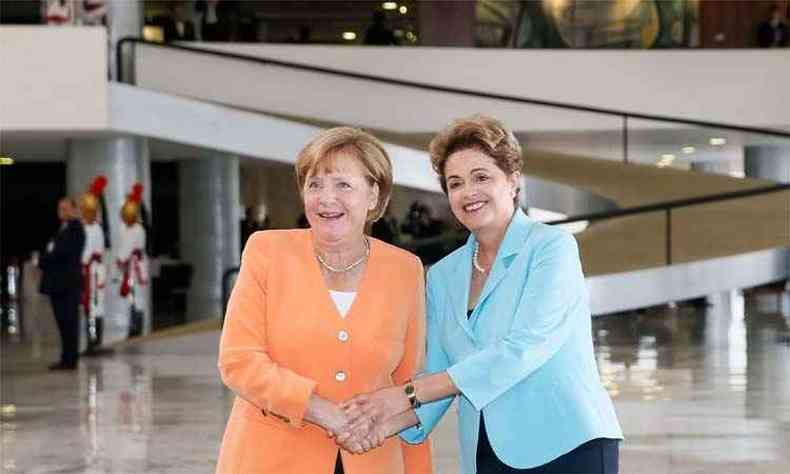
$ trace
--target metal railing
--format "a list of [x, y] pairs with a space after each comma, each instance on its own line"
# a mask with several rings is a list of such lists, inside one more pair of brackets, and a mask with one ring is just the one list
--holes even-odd
[[675, 209], [689, 207], [697, 205], [713, 203], [774, 193], [790, 190], [790, 183], [769, 186], [745, 190], [721, 193], [693, 198], [660, 202], [658, 203], [574, 216], [564, 219], [547, 222], [547, 224], [554, 225], [567, 224], [585, 221], [592, 222], [639, 214], [661, 211], [665, 212], [665, 219], [666, 265], [672, 265], [672, 240], [671, 236], [672, 226], [672, 211]]
[[[554, 101], [540, 100], [505, 94], [499, 94], [469, 89], [443, 86], [415, 81], [397, 79], [318, 66], [313, 66], [287, 61], [202, 48], [177, 44], [153, 42], [133, 37], [123, 37], [116, 45], [117, 78], [124, 78], [126, 73], [122, 59], [125, 46], [137, 44], [235, 60], [320, 74], [336, 76], [427, 91], [455, 94], [485, 99], [500, 100], [515, 103], [619, 117], [622, 121], [622, 138], [623, 162], [628, 163], [628, 122], [633, 119], [665, 122], [699, 127], [724, 129], [744, 133], [751, 133], [780, 138], [790, 139], [790, 133], [778, 130], [672, 117], [581, 105]], [[134, 84], [134, 79], [129, 77], [129, 82]]]
[[[667, 201], [651, 204], [600, 212], [578, 215], [564, 219], [546, 222], [549, 225], [558, 225], [582, 222], [594, 222], [661, 211], [665, 212], [665, 219], [666, 265], [672, 265], [672, 211], [681, 208], [758, 196], [786, 191], [790, 191], [790, 183], [769, 186], [745, 190], [721, 193], [694, 198]], [[223, 277], [222, 299], [224, 308], [226, 308], [231, 288], [229, 284], [230, 278], [238, 274], [240, 267], [234, 267], [227, 270]], [[440, 238], [428, 238], [433, 242]], [[419, 241], [413, 243], [419, 246]]]
[[[123, 54], [126, 46], [141, 44], [148, 46], [236, 60], [268, 66], [315, 73], [434, 92], [455, 94], [485, 99], [500, 100], [514, 103], [619, 117], [622, 123], [622, 161], [628, 164], [629, 132], [629, 120], [646, 120], [754, 134], [790, 140], [790, 132], [770, 129], [633, 112], [552, 101], [534, 99], [511, 95], [488, 92], [385, 77], [318, 66], [313, 66], [275, 59], [260, 57], [183, 45], [156, 43], [133, 37], [121, 38], [116, 47], [117, 77], [124, 78], [128, 71], [124, 70]], [[566, 224], [584, 221], [592, 222], [660, 211], [665, 211], [666, 227], [666, 265], [672, 265], [672, 211], [679, 208], [751, 197], [790, 190], [790, 184], [779, 184], [760, 188], [714, 194], [693, 198], [668, 201], [602, 212], [574, 216], [547, 223], [553, 225]], [[230, 277], [238, 273], [239, 267], [227, 269], [223, 277], [223, 304], [227, 303]], [[127, 78], [127, 82], [134, 84], [134, 78]]]

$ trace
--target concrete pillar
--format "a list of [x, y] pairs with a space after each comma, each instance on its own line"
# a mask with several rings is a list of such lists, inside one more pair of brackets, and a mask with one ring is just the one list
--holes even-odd
[[[747, 177], [758, 178], [769, 180], [781, 183], [790, 183], [790, 145], [762, 145], [758, 146], [745, 146], [744, 151], [745, 173]], [[780, 311], [784, 314], [790, 314], [790, 280], [788, 280], [785, 292], [781, 295], [782, 303]], [[788, 252], [788, 256], [786, 264], [787, 272], [790, 275], [790, 252]], [[788, 224], [790, 227], [790, 217], [788, 217]]]
[[744, 148], [745, 164], [745, 173], [747, 177], [759, 178], [784, 183], [790, 183], [790, 145], [763, 145], [759, 146], [748, 146]]
[[[745, 407], [749, 416], [758, 416], [766, 411], [765, 402], [765, 397], [760, 397], [759, 393], [787, 393], [787, 388], [790, 384], [790, 378], [784, 377], [764, 378], [763, 374], [774, 373], [784, 363], [774, 355], [780, 351], [766, 351], [766, 357], [748, 361], [747, 382], [759, 384], [761, 390], [746, 390]], [[761, 145], [744, 147], [746, 176], [774, 181], [780, 183], [790, 183], [790, 145]], [[776, 307], [770, 308], [780, 313], [790, 324], [790, 279], [784, 285], [785, 290], [777, 296]], [[785, 336], [773, 333], [769, 340], [756, 341], [765, 344], [775, 344], [780, 341], [786, 343], [790, 342]], [[787, 267], [787, 273], [790, 274], [790, 252], [788, 252]], [[790, 225], [790, 216], [787, 223]]]
[[691, 170], [702, 173], [725, 175], [735, 177], [744, 176], [744, 163], [742, 159], [724, 159], [722, 160], [700, 161], [695, 161], [691, 163]]
[[[107, 16], [109, 45], [109, 65], [111, 78], [115, 80], [120, 80], [116, 76], [116, 45], [121, 38], [129, 36], [134, 37], [141, 37], [144, 22], [143, 7], [144, 2], [135, 0], [107, 0], [108, 11]], [[124, 64], [124, 71], [132, 71], [131, 51], [133, 47], [128, 48], [126, 58], [128, 59]]]
[[240, 264], [240, 243], [239, 158], [234, 156], [221, 155], [207, 159], [196, 159], [183, 161], [180, 166], [180, 248], [181, 259], [193, 266], [193, 275], [187, 299], [187, 321], [194, 321], [222, 317], [222, 279], [224, 272]]
[[[70, 139], [68, 146], [67, 177], [67, 188], [69, 196], [77, 196], [85, 192], [94, 177], [101, 174], [107, 177], [108, 183], [105, 193], [108, 216], [103, 217], [109, 219], [111, 248], [106, 260], [108, 267], [108, 280], [106, 288], [106, 308], [104, 336], [104, 344], [125, 339], [128, 333], [129, 315], [128, 304], [120, 298], [120, 274], [114, 263], [116, 259], [114, 253], [118, 249], [119, 235], [122, 224], [120, 213], [121, 208], [134, 183], [139, 182], [144, 186], [144, 202], [149, 214], [150, 224], [154, 226], [154, 216], [151, 208], [150, 161], [148, 143], [146, 139], [134, 137], [118, 137], [114, 138], [84, 139]], [[150, 285], [143, 287], [144, 315], [144, 333], [150, 332], [152, 311]], [[85, 343], [84, 330], [81, 334], [81, 344]]]

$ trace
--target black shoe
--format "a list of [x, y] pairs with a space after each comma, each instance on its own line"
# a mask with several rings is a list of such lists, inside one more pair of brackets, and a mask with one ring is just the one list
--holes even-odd
[[51, 371], [60, 371], [75, 370], [77, 369], [77, 365], [78, 364], [74, 363], [69, 364], [60, 362], [61, 363], [56, 363], [49, 366], [48, 369]]

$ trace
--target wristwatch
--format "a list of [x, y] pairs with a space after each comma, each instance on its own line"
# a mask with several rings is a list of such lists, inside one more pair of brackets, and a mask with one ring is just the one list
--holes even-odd
[[404, 386], [404, 391], [409, 401], [411, 409], [416, 409], [421, 406], [421, 402], [417, 398], [416, 390], [412, 381], [408, 380]]

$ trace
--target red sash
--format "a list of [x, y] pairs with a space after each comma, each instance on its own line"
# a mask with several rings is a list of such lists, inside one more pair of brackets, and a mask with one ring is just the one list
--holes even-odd
[[141, 285], [146, 285], [148, 281], [143, 278], [141, 263], [143, 256], [142, 250], [136, 248], [132, 253], [129, 260], [125, 261], [118, 261], [123, 271], [123, 277], [120, 289], [120, 293], [122, 297], [126, 297], [130, 293], [132, 285], [131, 279], [133, 271], [137, 282]]
[[95, 286], [97, 288], [101, 288], [105, 287], [97, 282], [91, 282], [91, 268], [94, 263], [102, 263], [102, 258], [101, 254], [95, 253], [91, 255], [91, 256], [87, 264], [82, 265], [83, 289], [81, 297], [81, 303], [86, 314], [90, 314], [90, 306], [91, 288]]

